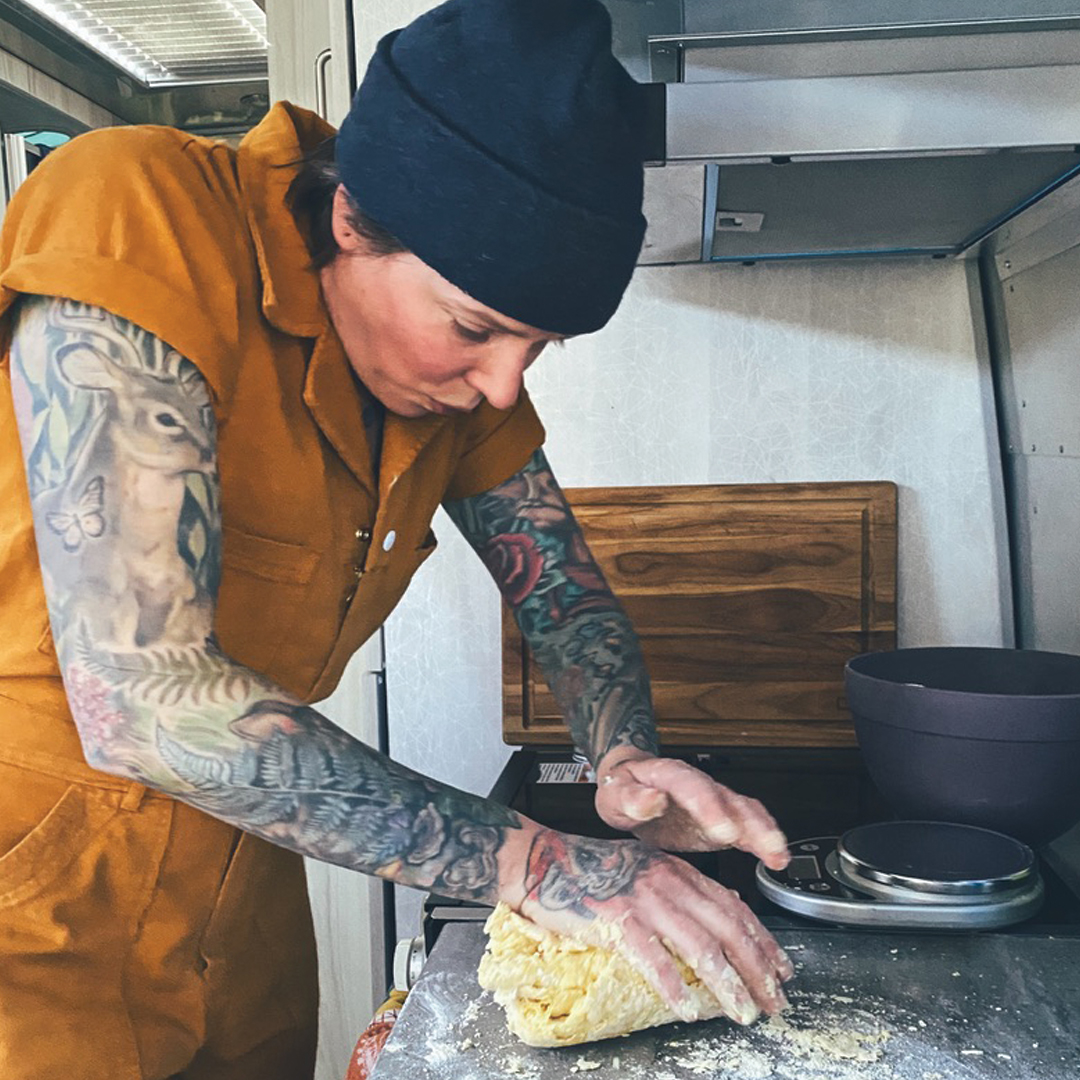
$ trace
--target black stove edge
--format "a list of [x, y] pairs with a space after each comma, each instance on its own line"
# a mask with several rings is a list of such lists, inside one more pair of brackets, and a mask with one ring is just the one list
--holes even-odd
[[[728, 758], [790, 766], [792, 762], [800, 762], [812, 768], [815, 761], [823, 759], [857, 761], [861, 756], [857, 748], [670, 747], [665, 750], [673, 756], [692, 760], [697, 757]], [[572, 752], [568, 747], [516, 748], [489, 793], [491, 799], [509, 806], [537, 768], [542, 756], [569, 760]], [[482, 921], [491, 912], [490, 906], [429, 894], [424, 901], [422, 918], [423, 932], [429, 953], [443, 923], [453, 921]], [[1063, 847], [1057, 841], [1038, 850], [1043, 865], [1073, 894], [1080, 898], [1080, 831], [1080, 826], [1068, 835], [1074, 842]], [[757, 913], [763, 924], [772, 931], [827, 932], [856, 928], [791, 915], [762, 897], [763, 907]], [[1075, 937], [1080, 933], [1080, 924], [1052, 922], [1041, 923], [1037, 914], [1029, 921], [998, 930], [952, 931], [948, 934], [1005, 933], [1018, 936]], [[913, 929], [893, 932], [925, 934], [925, 930]]]

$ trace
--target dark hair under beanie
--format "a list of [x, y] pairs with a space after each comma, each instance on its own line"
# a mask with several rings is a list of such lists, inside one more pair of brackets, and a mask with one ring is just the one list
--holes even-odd
[[641, 211], [643, 177], [640, 88], [612, 55], [610, 18], [598, 0], [450, 0], [381, 40], [337, 138], [337, 160], [344, 185], [362, 211], [394, 235], [430, 267], [478, 301], [507, 316], [550, 333], [577, 334], [598, 330], [614, 313], [631, 276], [646, 227]]

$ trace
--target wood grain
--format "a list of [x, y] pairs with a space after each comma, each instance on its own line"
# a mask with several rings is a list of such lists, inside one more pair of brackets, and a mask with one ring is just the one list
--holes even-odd
[[[591, 549], [638, 631], [651, 679], [661, 741], [671, 746], [853, 746], [856, 742], [843, 696], [843, 666], [853, 655], [896, 645], [896, 485], [880, 482], [568, 489], [566, 493]], [[504, 739], [513, 745], [569, 745], [569, 737], [557, 706], [507, 609], [503, 614]]]

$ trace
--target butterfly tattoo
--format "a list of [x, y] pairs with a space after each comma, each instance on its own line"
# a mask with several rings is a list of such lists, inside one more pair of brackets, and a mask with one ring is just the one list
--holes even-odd
[[89, 481], [74, 507], [68, 510], [50, 512], [46, 516], [48, 527], [56, 534], [62, 537], [64, 549], [69, 552], [77, 551], [85, 539], [98, 538], [104, 533], [105, 521], [102, 511], [104, 503], [104, 478], [99, 476]]

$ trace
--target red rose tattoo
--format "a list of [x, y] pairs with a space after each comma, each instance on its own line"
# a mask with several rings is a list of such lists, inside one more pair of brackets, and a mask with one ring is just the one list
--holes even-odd
[[490, 538], [481, 552], [481, 556], [508, 603], [515, 606], [520, 604], [529, 596], [541, 577], [544, 567], [543, 556], [536, 541], [528, 535], [503, 533]]
[[543, 830], [535, 838], [529, 853], [525, 881], [527, 895], [548, 910], [571, 909], [581, 915], [592, 917], [591, 905], [608, 900], [631, 890], [638, 875], [654, 861], [656, 854], [635, 841], [621, 840], [600, 841]]

